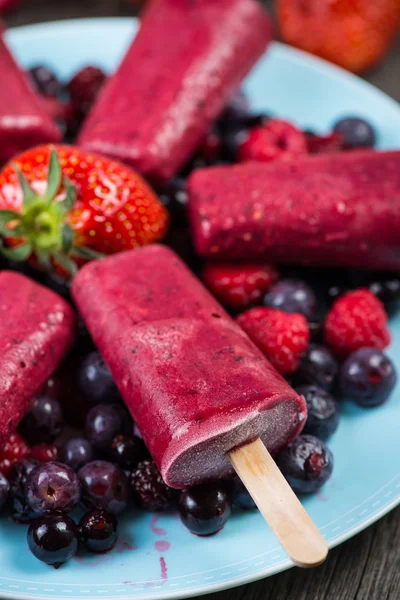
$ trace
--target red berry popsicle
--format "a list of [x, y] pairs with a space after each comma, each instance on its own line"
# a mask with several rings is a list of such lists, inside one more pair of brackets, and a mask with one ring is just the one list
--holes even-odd
[[188, 182], [189, 214], [194, 242], [198, 253], [202, 256], [235, 259], [265, 259], [269, 261], [320, 266], [340, 266], [362, 268], [400, 270], [400, 151], [381, 152], [369, 151], [353, 152], [307, 157], [285, 162], [263, 163], [248, 163], [232, 167], [220, 167], [195, 171]]
[[[31, 87], [26, 76], [18, 66], [4, 42], [0, 37], [0, 78], [2, 89], [0, 96], [0, 163], [4, 163], [21, 151], [41, 143], [60, 141], [61, 133], [43, 108], [40, 99]], [[2, 32], [2, 27], [0, 23], [0, 36]]]
[[0, 444], [8, 438], [31, 407], [32, 401], [69, 350], [75, 338], [75, 313], [68, 303], [51, 291], [41, 286], [22, 275], [10, 271], [2, 271], [0, 277]]
[[171, 487], [182, 488], [229, 475], [233, 471], [226, 454], [236, 447], [260, 437], [271, 452], [275, 452], [291, 441], [301, 431], [306, 415], [305, 403], [269, 363], [246, 335], [173, 252], [164, 246], [155, 245], [135, 251], [124, 253], [88, 264], [76, 276], [73, 286], [73, 295], [96, 344], [109, 366], [125, 402], [131, 412], [164, 479]]
[[167, 180], [178, 171], [191, 156], [226, 103], [228, 98], [264, 51], [271, 39], [272, 32], [269, 18], [257, 0], [151, 0], [145, 7], [140, 29], [119, 69], [109, 81], [83, 128], [78, 143], [86, 149], [110, 155], [131, 165], [145, 176], [154, 180]]

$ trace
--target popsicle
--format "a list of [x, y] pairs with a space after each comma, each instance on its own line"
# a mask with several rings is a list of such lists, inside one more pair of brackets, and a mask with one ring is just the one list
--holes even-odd
[[251, 492], [255, 501], [294, 561], [302, 565], [314, 565], [324, 560], [327, 552], [326, 544], [283, 477], [262, 442], [273, 452], [290, 442], [301, 431], [306, 415], [305, 402], [274, 369], [244, 333], [174, 253], [165, 246], [154, 245], [87, 264], [76, 276], [71, 291], [96, 344], [110, 368], [121, 394], [166, 482], [173, 487], [182, 488], [231, 475], [233, 466]]
[[238, 85], [267, 47], [272, 35], [270, 20], [258, 0], [151, 0], [145, 7], [140, 29], [120, 67], [108, 83], [84, 126], [78, 141], [79, 145], [89, 150], [107, 154], [126, 162], [152, 180], [167, 180], [178, 171], [190, 157]]
[[30, 85], [27, 77], [18, 66], [1, 36], [3, 28], [0, 23], [0, 77], [2, 89], [0, 96], [0, 164], [5, 162], [24, 149], [46, 142], [58, 142], [61, 138], [61, 132], [53, 122], [42, 106], [40, 99]]
[[54, 293], [22, 275], [9, 271], [1, 271], [0, 277], [0, 444], [5, 441], [15, 429], [24, 415], [29, 411], [34, 398], [69, 350], [75, 338], [75, 313], [70, 305]]
[[372, 150], [299, 158], [290, 162], [260, 163], [248, 163], [232, 167], [219, 167], [195, 171], [188, 182], [189, 216], [196, 250], [201, 256], [235, 259], [251, 259], [266, 258], [270, 261], [317, 266], [334, 266], [394, 270], [400, 270], [400, 151], [376, 152]]

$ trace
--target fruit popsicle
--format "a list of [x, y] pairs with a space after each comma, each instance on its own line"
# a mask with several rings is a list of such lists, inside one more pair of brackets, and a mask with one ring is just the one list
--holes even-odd
[[88, 150], [110, 155], [131, 165], [145, 176], [156, 181], [167, 180], [178, 171], [191, 156], [235, 89], [267, 47], [272, 35], [270, 20], [258, 0], [151, 0], [145, 8], [140, 29], [119, 69], [107, 84], [82, 130], [78, 143]]
[[22, 418], [28, 411], [34, 398], [64, 357], [73, 343], [75, 335], [75, 313], [68, 303], [54, 293], [22, 275], [9, 271], [1, 271], [0, 277], [0, 444], [5, 441], [15, 429]]
[[121, 254], [88, 264], [77, 275], [73, 284], [73, 295], [88, 328], [96, 344], [110, 368], [121, 394], [166, 482], [172, 487], [181, 488], [230, 475], [232, 471], [226, 452], [261, 437], [271, 452], [276, 452], [296, 437], [305, 422], [306, 410], [304, 399], [296, 394], [237, 325], [174, 253], [165, 246], [153, 245], [146, 248]]
[[40, 99], [31, 87], [26, 76], [15, 61], [1, 36], [2, 28], [0, 23], [0, 79], [2, 83], [2, 90], [0, 96], [0, 164], [5, 162], [21, 151], [28, 148], [44, 142], [58, 142], [61, 138], [61, 132], [53, 122], [42, 106]]
[[220, 167], [195, 171], [189, 181], [189, 216], [196, 250], [201, 256], [235, 259], [267, 259], [271, 261], [318, 266], [339, 266], [376, 269], [400, 270], [400, 151], [376, 152], [372, 150], [299, 158], [290, 162], [248, 163], [232, 167]]

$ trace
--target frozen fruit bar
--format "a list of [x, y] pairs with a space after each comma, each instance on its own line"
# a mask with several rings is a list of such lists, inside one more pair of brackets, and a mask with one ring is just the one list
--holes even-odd
[[1, 37], [2, 28], [0, 23], [0, 79], [1, 83], [0, 106], [0, 164], [5, 162], [21, 151], [44, 142], [56, 142], [60, 140], [61, 133], [43, 108], [40, 99], [30, 86], [27, 77], [16, 63]]
[[52, 292], [24, 276], [13, 272], [3, 271], [0, 276], [0, 445], [12, 433], [22, 418], [30, 408], [33, 399], [59, 364], [72, 345], [75, 335], [75, 314], [69, 304]]
[[79, 139], [79, 144], [89, 150], [107, 154], [126, 162], [153, 180], [166, 180], [176, 173], [191, 156], [232, 93], [266, 48], [271, 38], [270, 20], [257, 0], [151, 0], [145, 10], [140, 30], [119, 69], [106, 86], [84, 127]]
[[300, 158], [290, 162], [260, 163], [248, 163], [236, 166], [199, 170], [192, 175], [189, 182], [189, 212], [195, 247], [201, 256], [235, 259], [255, 259], [262, 258], [278, 262], [319, 266], [336, 266], [396, 270], [400, 270], [400, 151], [381, 152], [363, 151]]
[[110, 368], [123, 398], [166, 482], [173, 487], [181, 488], [228, 475], [232, 471], [225, 453], [260, 436], [270, 451], [275, 452], [294, 438], [302, 428], [306, 414], [304, 399], [298, 396], [275, 370], [239, 327], [172, 251], [163, 246], [154, 245], [144, 249], [120, 254], [85, 266], [76, 277], [73, 286], [73, 295], [96, 344]]

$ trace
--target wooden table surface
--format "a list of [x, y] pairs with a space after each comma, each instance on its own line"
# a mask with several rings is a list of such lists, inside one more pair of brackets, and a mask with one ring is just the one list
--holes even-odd
[[[400, 507], [377, 523], [344, 544], [331, 551], [326, 563], [317, 569], [306, 571], [296, 568], [253, 584], [208, 596], [214, 600], [400, 600]], [[131, 4], [125, 0], [26, 0], [24, 4], [6, 17], [10, 26], [22, 25], [36, 22], [78, 17], [103, 16], [126, 16], [134, 14]], [[365, 78], [400, 102], [400, 41], [383, 63]]]

